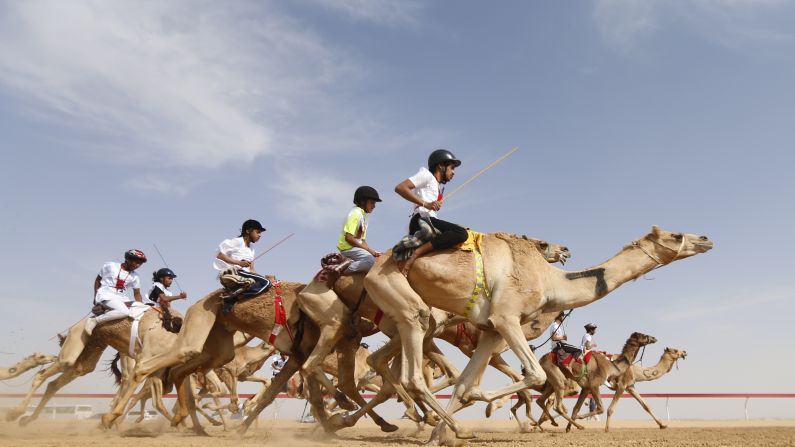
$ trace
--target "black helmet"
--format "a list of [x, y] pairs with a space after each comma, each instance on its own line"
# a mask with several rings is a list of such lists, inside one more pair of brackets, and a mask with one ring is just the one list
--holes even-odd
[[243, 233], [247, 230], [251, 229], [255, 229], [261, 231], [266, 231], [266, 229], [256, 220], [252, 219], [248, 219], [243, 223], [242, 228]]
[[587, 330], [592, 329], [596, 329], [597, 327], [597, 325], [593, 323], [589, 323], [584, 326], [584, 328]]
[[171, 269], [167, 268], [161, 268], [155, 272], [154, 277], [159, 280], [165, 277], [169, 277], [176, 278], [177, 276]]
[[445, 162], [450, 162], [456, 167], [461, 166], [461, 161], [456, 158], [453, 153], [448, 150], [444, 149], [437, 149], [431, 153], [428, 159], [428, 169], [433, 172], [438, 164]]
[[130, 250], [126, 251], [124, 256], [126, 260], [131, 260], [140, 262], [144, 264], [147, 260], [145, 255], [141, 250], [135, 249]]
[[377, 202], [381, 202], [380, 198], [377, 191], [373, 188], [369, 186], [360, 186], [355, 191], [353, 199], [353, 203], [358, 205], [358, 204], [367, 199], [372, 199]]

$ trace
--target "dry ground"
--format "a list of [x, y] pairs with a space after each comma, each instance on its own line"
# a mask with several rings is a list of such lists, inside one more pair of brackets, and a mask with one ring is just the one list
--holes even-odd
[[[0, 446], [63, 447], [107, 446], [120, 447], [165, 446], [193, 447], [256, 446], [266, 445], [293, 447], [326, 446], [378, 446], [423, 445], [431, 434], [429, 429], [416, 433], [414, 424], [399, 420], [400, 431], [390, 434], [381, 433], [369, 420], [362, 421], [361, 426], [343, 430], [335, 437], [313, 430], [313, 425], [262, 419], [258, 427], [252, 428], [242, 440], [232, 432], [224, 432], [217, 428], [207, 428], [212, 437], [199, 437], [170, 429], [164, 421], [148, 421], [138, 426], [126, 423], [121, 431], [106, 431], [99, 429], [97, 421], [38, 421], [23, 429], [14, 424], [0, 423]], [[516, 434], [514, 422], [504, 421], [472, 421], [467, 424], [476, 430], [478, 438], [469, 442], [471, 446], [497, 447], [524, 444], [536, 446], [738, 446], [795, 446], [795, 421], [673, 421], [668, 429], [660, 430], [649, 421], [616, 421], [610, 433], [604, 433], [602, 422], [586, 422], [588, 429], [567, 434], [560, 429], [545, 433]]]

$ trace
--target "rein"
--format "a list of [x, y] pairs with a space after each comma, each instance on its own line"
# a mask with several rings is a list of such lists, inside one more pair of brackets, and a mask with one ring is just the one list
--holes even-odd
[[[535, 351], [543, 346], [548, 342], [549, 342], [552, 337], [551, 333], [550, 336], [543, 342], [539, 345], [538, 346], [530, 345], [529, 346], [531, 350], [531, 351], [535, 352]], [[570, 309], [564, 316], [560, 323], [561, 327], [565, 321], [573, 311], [573, 309]]]
[[656, 256], [651, 252], [643, 247], [639, 242], [639, 240], [633, 241], [631, 244], [639, 249], [650, 258], [657, 264], [652, 270], [656, 269], [671, 262], [679, 256], [684, 245], [685, 239], [683, 234], [682, 240], [678, 249], [674, 249], [646, 236], [647, 237], [641, 238], [648, 240], [654, 244], [673, 252], [674, 253], [674, 257], [671, 261], [665, 262], [662, 261]]

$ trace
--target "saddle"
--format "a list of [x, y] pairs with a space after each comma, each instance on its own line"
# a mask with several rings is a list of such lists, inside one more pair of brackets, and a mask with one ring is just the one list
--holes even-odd
[[320, 260], [321, 270], [315, 275], [315, 279], [321, 282], [325, 282], [328, 288], [332, 290], [335, 283], [352, 262], [353, 261], [339, 253], [334, 252], [326, 255]]

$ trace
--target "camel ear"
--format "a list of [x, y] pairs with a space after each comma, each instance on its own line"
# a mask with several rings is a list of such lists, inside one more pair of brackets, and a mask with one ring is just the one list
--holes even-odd
[[657, 225], [653, 225], [652, 228], [652, 234], [656, 236], [659, 235], [660, 229]]

